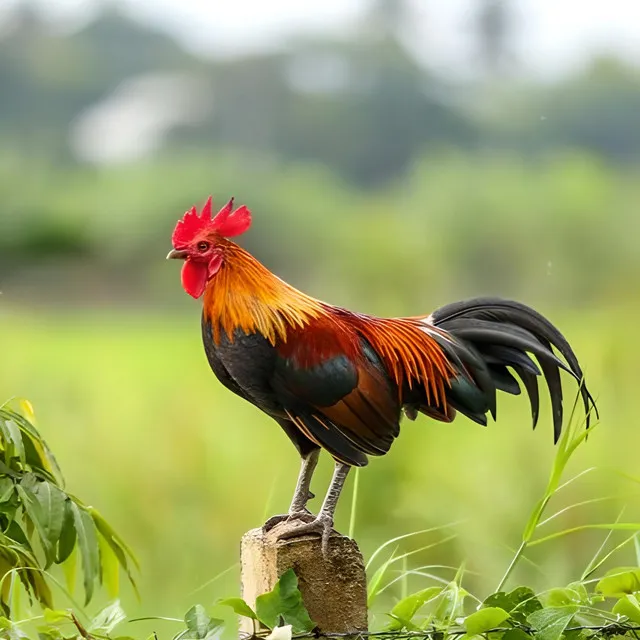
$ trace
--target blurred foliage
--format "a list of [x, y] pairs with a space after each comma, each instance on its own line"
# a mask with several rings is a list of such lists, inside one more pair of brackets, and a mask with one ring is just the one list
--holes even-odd
[[[532, 163], [512, 156], [488, 155], [481, 165], [457, 153], [422, 159], [403, 180], [368, 194], [351, 188], [318, 166], [251, 163], [238, 153], [212, 156], [196, 153], [168, 160], [97, 170], [13, 165], [0, 174], [0, 202], [12, 215], [0, 217], [0, 270], [5, 271], [4, 290], [23, 298], [22, 276], [37, 267], [75, 269], [75, 274], [42, 279], [63, 301], [75, 295], [82, 299], [111, 284], [139, 303], [179, 296], [175, 270], [163, 263], [174, 224], [188, 206], [202, 203], [211, 190], [220, 206], [231, 194], [254, 210], [254, 228], [240, 241], [280, 276], [335, 302], [375, 306], [378, 293], [392, 291], [397, 300], [397, 312], [420, 312], [455, 295], [491, 293], [553, 304], [584, 304], [624, 297], [640, 277], [640, 254], [635, 237], [640, 230], [640, 168], [618, 173], [593, 157], [571, 154]], [[84, 277], [75, 289], [67, 284]], [[118, 274], [127, 273], [131, 274], [125, 283]]]
[[[329, 166], [351, 184], [372, 187], [403, 175], [419, 157], [449, 147], [477, 154], [491, 148], [536, 155], [576, 148], [613, 161], [635, 162], [640, 158], [640, 135], [636, 126], [640, 97], [640, 71], [620, 60], [596, 57], [588, 68], [553, 83], [535, 83], [520, 73], [515, 61], [508, 65], [509, 73], [500, 73], [508, 56], [514, 21], [509, 16], [509, 3], [486, 1], [476, 20], [479, 60], [486, 73], [474, 81], [451, 80], [429, 66], [429, 61], [418, 63], [406, 44], [413, 13], [408, 3], [372, 2], [347, 39], [327, 36], [293, 38], [277, 52], [204, 60], [187, 52], [169, 35], [125, 17], [110, 5], [83, 29], [62, 35], [53, 32], [28, 4], [19, 5], [0, 39], [0, 86], [4, 87], [0, 110], [0, 137], [3, 148], [73, 164], [75, 150], [69, 147], [84, 116], [106, 106], [137, 78], [189, 76], [198, 88], [185, 95], [191, 117], [171, 126], [163, 137], [166, 151], [220, 150], [230, 148], [292, 162], [309, 161]], [[162, 107], [179, 103], [176, 85], [161, 95], [143, 92], [120, 113], [126, 131], [137, 136], [130, 119], [134, 110], [147, 109], [151, 121]], [[118, 124], [111, 121], [103, 130], [105, 137]]]

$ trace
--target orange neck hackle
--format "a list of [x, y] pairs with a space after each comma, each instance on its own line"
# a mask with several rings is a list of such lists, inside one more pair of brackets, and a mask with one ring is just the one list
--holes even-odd
[[320, 316], [324, 308], [323, 303], [301, 292], [278, 278], [249, 253], [231, 241], [225, 240], [223, 250], [224, 257], [222, 266], [214, 278], [209, 281], [204, 294], [204, 315], [211, 323], [214, 342], [219, 345], [222, 330], [231, 340], [236, 328], [248, 334], [258, 332], [264, 336], [274, 345], [279, 341], [286, 342], [288, 329], [303, 327], [311, 320]]

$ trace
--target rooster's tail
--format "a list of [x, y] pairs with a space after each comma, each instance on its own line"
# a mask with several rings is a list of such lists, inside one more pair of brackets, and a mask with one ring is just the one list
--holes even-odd
[[[554, 442], [560, 437], [563, 420], [563, 394], [560, 376], [561, 368], [578, 380], [588, 428], [591, 410], [597, 411], [594, 401], [584, 382], [582, 369], [572, 348], [555, 326], [535, 310], [517, 302], [495, 298], [477, 298], [447, 305], [434, 312], [430, 318], [434, 326], [444, 330], [452, 336], [453, 341], [443, 340], [439, 341], [454, 366], [465, 373], [455, 378], [447, 392], [447, 401], [450, 406], [477, 422], [486, 425], [486, 412], [496, 417], [496, 391], [500, 390], [516, 395], [520, 393], [520, 386], [509, 368], [520, 378], [529, 396], [534, 429], [537, 423], [539, 412], [539, 397], [537, 377], [543, 374], [550, 393], [554, 427]], [[528, 354], [535, 356], [538, 366]], [[554, 349], [561, 355], [562, 359], [555, 354]]]

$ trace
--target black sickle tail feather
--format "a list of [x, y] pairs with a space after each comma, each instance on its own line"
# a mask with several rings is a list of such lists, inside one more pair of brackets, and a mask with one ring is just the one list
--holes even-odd
[[[534, 429], [537, 423], [539, 412], [539, 397], [537, 376], [543, 374], [548, 387], [552, 406], [555, 443], [560, 438], [563, 419], [563, 395], [559, 369], [566, 371], [578, 381], [586, 415], [586, 425], [588, 429], [591, 409], [597, 414], [595, 403], [584, 382], [582, 369], [572, 348], [562, 334], [543, 316], [534, 310], [517, 302], [495, 298], [477, 298], [444, 306], [433, 313], [431, 317], [434, 325], [449, 332], [456, 340], [452, 344], [442, 339], [441, 344], [454, 363], [462, 366], [471, 377], [459, 376], [448, 392], [448, 400], [453, 407], [477, 422], [486, 424], [486, 412], [496, 415], [496, 389], [516, 395], [520, 393], [520, 387], [509, 368], [520, 378], [529, 397]], [[535, 355], [538, 366], [528, 354]], [[564, 361], [555, 354], [554, 349], [563, 357]]]

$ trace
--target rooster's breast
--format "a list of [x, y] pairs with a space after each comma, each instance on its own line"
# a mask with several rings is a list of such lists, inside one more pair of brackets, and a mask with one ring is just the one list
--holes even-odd
[[276, 350], [263, 335], [256, 333], [246, 335], [241, 329], [236, 329], [231, 339], [221, 330], [219, 344], [214, 343], [211, 322], [203, 316], [202, 321], [202, 336], [206, 355], [211, 368], [220, 382], [230, 390], [274, 417], [283, 417], [284, 412], [271, 387], [270, 382], [275, 366]]

